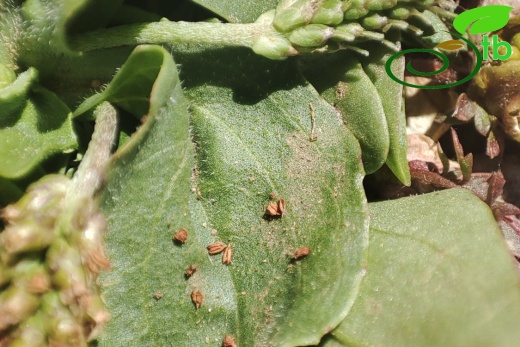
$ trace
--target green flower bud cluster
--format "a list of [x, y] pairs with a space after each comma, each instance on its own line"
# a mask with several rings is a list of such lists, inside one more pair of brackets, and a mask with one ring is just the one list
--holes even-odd
[[100, 297], [95, 283], [98, 272], [109, 267], [109, 262], [104, 254], [102, 242], [106, 227], [105, 220], [92, 198], [70, 197], [71, 180], [61, 175], [49, 175], [30, 186], [26, 194], [15, 204], [7, 206], [2, 212], [5, 228], [0, 234], [0, 327], [1, 345], [13, 347], [51, 346], [87, 346], [88, 341], [96, 336], [108, 318], [108, 314]]
[[272, 25], [278, 34], [267, 37], [260, 36], [254, 39], [253, 50], [257, 53], [273, 59], [281, 59], [303, 52], [322, 51], [333, 52], [340, 49], [353, 49], [365, 54], [367, 52], [355, 47], [358, 43], [371, 40], [380, 41], [393, 48], [398, 49], [393, 43], [385, 39], [389, 31], [394, 29], [410, 33], [416, 37], [425, 33], [429, 35], [433, 34], [432, 22], [423, 12], [428, 9], [434, 9], [438, 13], [447, 13], [436, 5], [441, 1], [444, 5], [451, 0], [294, 0], [286, 0], [281, 2], [273, 16]]

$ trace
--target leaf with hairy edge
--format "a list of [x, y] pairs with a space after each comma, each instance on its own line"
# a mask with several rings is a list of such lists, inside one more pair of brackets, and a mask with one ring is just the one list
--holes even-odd
[[391, 201], [370, 204], [371, 219], [367, 274], [361, 286], [360, 294], [348, 316], [332, 334], [346, 346], [504, 346], [515, 346], [520, 338], [517, 323], [520, 319], [520, 282], [511, 257], [490, 209], [469, 191], [462, 189], [451, 189], [424, 195]]
[[100, 103], [107, 100], [125, 110], [139, 119], [149, 111], [151, 93], [156, 81], [155, 79], [160, 71], [164, 58], [162, 51], [158, 51], [158, 47], [148, 46], [139, 46], [134, 51], [120, 69], [113, 79], [101, 93], [95, 94], [86, 100], [78, 107], [74, 113], [75, 117], [79, 116], [92, 109]]
[[228, 0], [191, 0], [194, 2], [233, 23], [246, 23], [253, 22], [262, 14], [270, 10], [275, 9], [278, 3], [278, 0], [265, 0], [250, 2], [246, 2], [239, 0], [232, 1]]
[[[347, 314], [364, 272], [363, 261], [367, 238], [367, 223], [358, 145], [333, 108], [322, 100], [313, 88], [304, 84], [292, 62], [272, 62], [241, 49], [209, 52], [186, 52], [178, 55], [186, 77], [183, 84], [191, 106], [194, 139], [197, 145], [197, 189], [200, 193], [200, 214], [208, 217], [208, 229], [214, 228], [219, 232], [208, 240], [233, 243], [233, 261], [225, 270], [231, 277], [237, 304], [235, 311], [239, 324], [234, 332], [240, 346], [296, 346], [316, 343]], [[285, 200], [286, 210], [281, 219], [263, 217], [271, 193]], [[299, 247], [310, 247], [311, 253], [301, 260], [290, 260]], [[213, 269], [221, 269], [220, 258], [213, 257]], [[209, 230], [200, 229], [199, 233], [207, 237]], [[209, 298], [217, 294], [207, 289]], [[194, 225], [199, 226], [203, 220], [195, 220]]]

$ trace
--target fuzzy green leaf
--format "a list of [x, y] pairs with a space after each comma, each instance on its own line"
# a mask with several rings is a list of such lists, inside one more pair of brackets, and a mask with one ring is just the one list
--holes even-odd
[[38, 85], [34, 82], [37, 77], [37, 73], [33, 68], [23, 73], [10, 85], [1, 90], [0, 104], [4, 107], [0, 113], [0, 163], [0, 177], [5, 179], [14, 180], [25, 177], [38, 168], [40, 164], [52, 156], [61, 153], [69, 152], [78, 146], [71, 124], [71, 112], [56, 95]]
[[253, 22], [262, 14], [270, 10], [275, 9], [278, 2], [278, 0], [265, 0], [250, 2], [246, 2], [239, 0], [229, 1], [231, 0], [191, 0], [194, 2], [233, 23], [246, 23]]
[[517, 344], [520, 336], [517, 324], [520, 318], [520, 282], [511, 257], [492, 213], [486, 205], [468, 191], [461, 189], [452, 189], [444, 191], [392, 201], [370, 204], [371, 220], [367, 275], [362, 284], [360, 294], [348, 316], [334, 332], [334, 336], [348, 346], [513, 346]]
[[[109, 218], [108, 246], [114, 269], [103, 278], [103, 291], [114, 316], [99, 345], [136, 344], [142, 346], [170, 345], [174, 340], [176, 346], [220, 346], [225, 335], [233, 335], [239, 346], [292, 346], [315, 343], [343, 319], [356, 295], [363, 273], [363, 262], [367, 239], [366, 209], [357, 142], [341, 123], [333, 109], [320, 99], [319, 95], [302, 80], [292, 64], [271, 62], [244, 50], [218, 50], [211, 52], [186, 52], [175, 54], [187, 77], [183, 83], [192, 112], [192, 130], [196, 148], [195, 161], [188, 131], [188, 120], [178, 81], [170, 96], [165, 99], [147, 135], [132, 142], [138, 150], [129, 155], [120, 155], [112, 168], [104, 194], [103, 207]], [[271, 192], [286, 200], [286, 211], [281, 219], [265, 219], [264, 213]], [[227, 266], [222, 264], [221, 255], [208, 256], [206, 246], [217, 241], [233, 244], [232, 263]], [[172, 242], [172, 234], [182, 227], [188, 229], [188, 241], [181, 246]], [[299, 261], [291, 261], [290, 257], [296, 249], [303, 246], [311, 247], [311, 254]], [[190, 293], [196, 290], [203, 292], [204, 300], [198, 311], [190, 300]], [[315, 110], [315, 142], [309, 140], [312, 126], [309, 101]], [[191, 278], [184, 278], [184, 271], [192, 263], [199, 268]], [[153, 297], [155, 291], [163, 292], [162, 298], [156, 301]], [[129, 329], [139, 333], [129, 336]], [[190, 179], [195, 164], [195, 175]]]

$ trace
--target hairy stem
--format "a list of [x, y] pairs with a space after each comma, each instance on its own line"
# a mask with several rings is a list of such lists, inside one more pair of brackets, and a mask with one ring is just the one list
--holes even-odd
[[263, 34], [276, 31], [271, 26], [263, 23], [236, 24], [230, 23], [188, 22], [175, 22], [163, 21], [152, 23], [125, 25], [117, 27], [99, 30], [79, 35], [73, 38], [70, 43], [73, 48], [80, 51], [88, 51], [98, 49], [129, 45], [148, 44], [157, 44], [166, 43], [171, 44], [182, 43], [205, 44], [214, 44], [230, 46], [236, 46], [251, 47], [254, 37]]
[[83, 196], [93, 196], [95, 192], [99, 189], [103, 181], [105, 167], [111, 154], [117, 134], [117, 110], [108, 102], [102, 102], [94, 111], [96, 122], [93, 135], [86, 153], [73, 179], [73, 186], [70, 190], [71, 194], [79, 194]]

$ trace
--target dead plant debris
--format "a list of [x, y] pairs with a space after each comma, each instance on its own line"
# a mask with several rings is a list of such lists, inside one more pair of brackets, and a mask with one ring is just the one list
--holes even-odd
[[294, 253], [292, 257], [293, 260], [299, 260], [305, 257], [310, 254], [311, 250], [310, 247], [304, 246], [306, 247], [301, 247], [297, 249]]
[[184, 244], [187, 240], [188, 236], [187, 230], [185, 228], [181, 228], [173, 235], [173, 239], [175, 242]]
[[188, 278], [192, 276], [197, 270], [197, 266], [193, 265], [190, 265], [185, 271], [185, 276]]
[[267, 216], [274, 217], [281, 217], [285, 212], [285, 201], [284, 199], [280, 199], [277, 201], [270, 201], [265, 211], [265, 215]]
[[233, 336], [229, 335], [226, 335], [222, 343], [222, 347], [236, 347], [236, 344], [234, 339]]
[[213, 243], [207, 246], [208, 252], [211, 255], [215, 255], [220, 253], [224, 251], [227, 247], [227, 246], [225, 243], [221, 242], [215, 242], [217, 243]]
[[204, 295], [199, 291], [192, 291], [191, 294], [191, 299], [197, 309], [199, 309], [200, 308], [202, 304], [204, 299]]
[[228, 244], [224, 251], [222, 258], [222, 263], [226, 265], [228, 265], [231, 263], [232, 255], [232, 243]]

